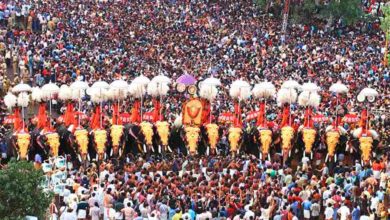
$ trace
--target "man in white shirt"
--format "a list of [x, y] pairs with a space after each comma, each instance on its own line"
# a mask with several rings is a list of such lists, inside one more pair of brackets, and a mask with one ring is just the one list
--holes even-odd
[[341, 204], [343, 205], [339, 208], [337, 212], [340, 216], [340, 220], [346, 220], [348, 219], [350, 215], [350, 211], [348, 207], [344, 204]]
[[77, 216], [75, 212], [74, 212], [72, 208], [68, 208], [67, 211], [68, 212], [63, 213], [60, 219], [65, 220], [77, 220]]
[[255, 213], [250, 209], [252, 209], [251, 205], [249, 208], [248, 206], [248, 210], [247, 208], [244, 216], [244, 219], [247, 220], [248, 220], [252, 217], [253, 220], [255, 217]]
[[334, 211], [332, 205], [333, 204], [328, 204], [327, 208], [326, 208], [324, 213], [325, 217], [326, 220], [332, 220], [333, 218]]

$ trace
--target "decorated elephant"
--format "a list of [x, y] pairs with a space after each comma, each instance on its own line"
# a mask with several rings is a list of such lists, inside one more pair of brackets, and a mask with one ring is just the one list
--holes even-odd
[[353, 137], [357, 139], [358, 141], [359, 148], [361, 152], [361, 159], [363, 164], [367, 164], [371, 162], [371, 154], [374, 147], [378, 144], [377, 140], [379, 136], [377, 132], [371, 129], [369, 130], [359, 128], [353, 131]]
[[184, 127], [185, 135], [188, 147], [188, 150], [191, 155], [195, 155], [197, 152], [200, 129], [197, 127], [189, 126]]
[[228, 131], [228, 138], [230, 146], [230, 150], [233, 154], [234, 155], [239, 154], [240, 146], [239, 148], [242, 133], [243, 133], [242, 129], [238, 127], [232, 126], [234, 127], [230, 127]]
[[47, 144], [49, 145], [50, 149], [50, 155], [54, 157], [57, 157], [59, 155], [60, 139], [59, 134], [56, 132], [50, 132], [46, 134], [45, 135], [47, 139]]
[[293, 145], [293, 140], [295, 135], [295, 131], [293, 127], [289, 126], [285, 126], [281, 128], [281, 144], [283, 156], [283, 161], [286, 161], [291, 154], [291, 152]]
[[169, 145], [170, 131], [170, 126], [168, 122], [166, 121], [158, 121], [155, 123], [156, 131], [159, 140], [158, 143], [159, 145], [158, 149], [161, 154], [162, 151], [167, 152], [172, 152], [172, 151]]
[[305, 149], [304, 150], [304, 156], [306, 156], [306, 154], [311, 155], [311, 159], [313, 154], [312, 150], [314, 145], [314, 144], [316, 140], [317, 131], [315, 129], [311, 128], [304, 128], [301, 130], [302, 136], [302, 140], [304, 144]]
[[112, 144], [112, 148], [110, 152], [110, 156], [116, 156], [114, 157], [120, 156], [122, 155], [123, 149], [122, 144], [123, 146], [124, 134], [124, 126], [122, 125], [112, 125], [110, 128], [110, 135]]
[[97, 158], [98, 160], [102, 160], [107, 157], [106, 152], [107, 135], [107, 131], [103, 129], [97, 129], [93, 131], [94, 143], [95, 149], [97, 153]]
[[272, 131], [269, 129], [259, 129], [259, 138], [261, 146], [261, 151], [260, 158], [263, 159], [267, 154], [269, 161], [270, 159], [270, 154], [269, 156], [270, 150], [270, 149], [272, 142]]
[[153, 145], [153, 134], [154, 136], [153, 125], [149, 122], [142, 121], [139, 126], [140, 128], [140, 130], [144, 137], [143, 150], [146, 154], [146, 152], [150, 151], [154, 152], [155, 151]]
[[89, 157], [88, 150], [89, 142], [88, 131], [85, 129], [77, 129], [74, 133], [74, 135], [75, 141], [78, 146], [78, 156], [80, 161], [85, 161], [90, 159]]
[[215, 154], [217, 151], [217, 146], [219, 139], [219, 127], [217, 124], [211, 123], [212, 124], [208, 124], [205, 126], [207, 134], [208, 140], [208, 141], [210, 148], [211, 152], [210, 153], [208, 148], [207, 150], [207, 154], [212, 153], [210, 154]]
[[18, 153], [18, 158], [23, 160], [26, 159], [28, 160], [28, 153], [30, 145], [31, 137], [31, 135], [27, 132], [21, 131], [16, 134], [16, 149]]
[[335, 162], [336, 160], [336, 156], [337, 146], [341, 144], [340, 143], [341, 137], [347, 133], [343, 127], [339, 126], [336, 129], [333, 125], [326, 127], [326, 139], [327, 151], [327, 155], [325, 159], [325, 161], [327, 161], [329, 157], [334, 157]]

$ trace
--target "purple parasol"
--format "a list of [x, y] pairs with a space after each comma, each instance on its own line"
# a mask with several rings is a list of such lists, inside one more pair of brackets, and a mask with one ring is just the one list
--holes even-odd
[[193, 85], [195, 84], [197, 80], [191, 75], [187, 74], [185, 74], [181, 76], [175, 81], [178, 83], [179, 83], [183, 84], [187, 86], [189, 85]]

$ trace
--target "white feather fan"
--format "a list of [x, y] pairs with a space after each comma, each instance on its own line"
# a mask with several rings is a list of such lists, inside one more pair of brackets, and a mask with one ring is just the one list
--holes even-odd
[[[379, 134], [374, 130], [373, 129], [369, 129], [368, 131], [370, 136], [374, 139], [378, 139], [379, 138]], [[357, 138], [361, 135], [362, 131], [362, 130], [361, 126], [360, 128], [355, 129], [352, 134], [353, 134], [354, 137]]]
[[86, 92], [86, 90], [84, 89], [74, 89], [70, 90], [72, 91], [72, 98], [73, 100], [77, 100], [83, 98], [85, 96]]
[[171, 79], [169, 77], [162, 75], [157, 75], [159, 76], [155, 76], [151, 81], [152, 82], [154, 82], [158, 84], [169, 84], [171, 83]]
[[49, 83], [44, 85], [41, 89], [42, 93], [42, 99], [46, 101], [50, 100], [51, 99], [53, 95], [58, 94], [59, 90], [59, 87], [54, 83], [49, 82]]
[[321, 96], [317, 93], [311, 93], [310, 96], [308, 103], [308, 105], [313, 107], [316, 108], [320, 105], [321, 100]]
[[297, 93], [295, 89], [285, 89], [283, 88], [279, 90], [277, 96], [277, 101], [279, 105], [282, 105], [288, 103], [292, 103], [296, 102], [297, 97]]
[[315, 92], [319, 91], [320, 88], [314, 83], [308, 82], [310, 83], [304, 83], [302, 86], [302, 91]]
[[298, 104], [302, 106], [308, 106], [309, 104], [310, 92], [307, 91], [303, 91], [303, 93], [302, 91], [298, 97]]
[[132, 81], [132, 84], [137, 85], [143, 85], [145, 88], [150, 81], [149, 78], [148, 78], [143, 75], [141, 75], [137, 77]]
[[347, 93], [348, 91], [348, 87], [340, 82], [338, 82], [336, 83], [331, 85], [331, 88], [330, 86], [329, 91], [333, 92], [334, 93]]
[[297, 81], [293, 80], [288, 80], [286, 81], [282, 84], [281, 88], [285, 89], [289, 89], [293, 90], [294, 89], [298, 89], [298, 91], [301, 87], [301, 86]]
[[59, 91], [58, 96], [59, 99], [64, 101], [72, 99], [72, 89], [68, 86], [64, 84], [64, 85], [61, 86]]
[[231, 97], [237, 99], [241, 101], [247, 99], [251, 96], [251, 87], [248, 82], [241, 80], [235, 80], [231, 85], [230, 91], [229, 92]]
[[11, 109], [16, 106], [17, 102], [17, 97], [13, 94], [10, 92], [8, 92], [7, 95], [4, 96], [4, 104], [8, 107], [6, 108]]
[[361, 95], [365, 97], [375, 97], [379, 95], [379, 93], [374, 89], [370, 88], [366, 87], [368, 88], [365, 88], [358, 94]]
[[17, 102], [18, 106], [23, 107], [27, 107], [29, 103], [30, 99], [29, 95], [25, 92], [23, 92], [19, 94], [17, 100]]
[[91, 97], [91, 101], [95, 103], [99, 103], [106, 100], [107, 98], [107, 89], [92, 87], [91, 87], [87, 89], [87, 94]]
[[42, 92], [40, 88], [38, 87], [33, 87], [32, 89], [31, 98], [33, 101], [40, 102], [42, 101]]
[[276, 92], [275, 86], [270, 82], [262, 82], [260, 83], [255, 85], [252, 91], [254, 97], [259, 98], [266, 98], [264, 99], [270, 98], [274, 96]]
[[168, 95], [169, 87], [167, 83], [161, 83], [152, 80], [148, 85], [147, 88], [147, 93], [153, 97], [164, 96]]
[[139, 84], [131, 83], [129, 87], [129, 90], [128, 91], [130, 95], [136, 98], [140, 98], [145, 95], [147, 88], [146, 90], [146, 85], [142, 84]]
[[217, 86], [209, 85], [202, 84], [200, 87], [199, 95], [203, 98], [208, 100], [211, 101], [215, 100], [216, 97], [218, 93], [218, 89], [215, 87]]

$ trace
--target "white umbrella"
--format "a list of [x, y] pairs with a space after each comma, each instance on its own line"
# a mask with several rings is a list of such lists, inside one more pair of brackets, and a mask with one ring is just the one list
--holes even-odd
[[30, 92], [32, 90], [31, 86], [22, 82], [16, 85], [16, 86], [12, 88], [12, 92], [15, 93], [26, 92]]
[[126, 90], [128, 87], [128, 83], [126, 81], [122, 80], [117, 80], [113, 81], [110, 85], [109, 84], [110, 88], [122, 90]]
[[134, 89], [136, 90], [140, 90], [141, 106], [141, 120], [143, 116], [143, 108], [142, 110], [143, 104], [143, 96], [146, 91], [146, 86], [149, 84], [150, 80], [150, 79], [141, 74], [141, 75], [135, 78], [131, 84], [135, 87], [132, 87], [134, 93]]

